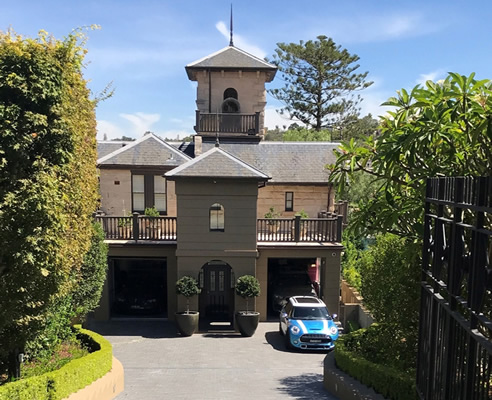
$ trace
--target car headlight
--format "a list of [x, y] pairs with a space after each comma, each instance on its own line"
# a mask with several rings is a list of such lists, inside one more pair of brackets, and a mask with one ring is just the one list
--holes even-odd
[[329, 331], [330, 331], [331, 336], [332, 335], [336, 335], [338, 333], [338, 329], [334, 326], [332, 326]]
[[291, 328], [291, 332], [295, 335], [299, 334], [300, 331], [299, 327], [298, 327], [294, 325]]

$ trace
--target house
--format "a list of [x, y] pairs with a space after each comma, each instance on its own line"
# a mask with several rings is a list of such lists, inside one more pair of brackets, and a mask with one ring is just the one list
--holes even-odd
[[[198, 279], [203, 290], [191, 306], [199, 311], [203, 329], [216, 326], [233, 328], [233, 311], [244, 308], [243, 300], [234, 294], [234, 280], [245, 273], [259, 278], [262, 294], [256, 299], [256, 308], [263, 320], [275, 315], [272, 306], [272, 293], [278, 277], [285, 273], [302, 272], [319, 283], [319, 292], [333, 314], [339, 310], [341, 237], [342, 217], [330, 214], [334, 209], [334, 194], [325, 165], [336, 161], [333, 152], [337, 143], [295, 143], [267, 142], [263, 140], [266, 95], [265, 84], [272, 81], [277, 68], [231, 45], [185, 67], [190, 80], [197, 81], [196, 133], [193, 143], [168, 143], [151, 133], [133, 142], [100, 142], [98, 164], [100, 175], [101, 207], [96, 219], [102, 223], [109, 246], [109, 271], [100, 306], [95, 313], [96, 319], [133, 315], [155, 315], [172, 319], [175, 311], [184, 309], [184, 300], [176, 295], [175, 282], [181, 276], [190, 275]], [[282, 214], [278, 219], [266, 219], [264, 214], [272, 208]], [[160, 216], [143, 216], [146, 209], [154, 206]], [[294, 214], [305, 211], [310, 218], [302, 219]]]

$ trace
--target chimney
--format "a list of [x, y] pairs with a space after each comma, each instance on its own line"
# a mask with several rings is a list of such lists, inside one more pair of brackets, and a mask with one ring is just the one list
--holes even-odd
[[202, 154], [202, 137], [198, 135], [195, 135], [194, 138], [194, 146], [195, 144], [194, 151], [195, 157], [196, 157]]

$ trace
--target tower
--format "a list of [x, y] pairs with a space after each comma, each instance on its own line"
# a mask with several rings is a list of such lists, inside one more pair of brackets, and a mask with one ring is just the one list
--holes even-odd
[[272, 81], [278, 68], [234, 46], [231, 37], [231, 43], [226, 47], [197, 61], [188, 64], [185, 68], [189, 79], [198, 82], [196, 104], [197, 104], [195, 132], [204, 141], [213, 141], [218, 133], [221, 141], [248, 142], [259, 142], [263, 136], [264, 124], [264, 111], [266, 103], [266, 94], [265, 83]]

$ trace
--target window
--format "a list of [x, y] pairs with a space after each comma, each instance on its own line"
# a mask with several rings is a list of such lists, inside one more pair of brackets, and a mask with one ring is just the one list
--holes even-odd
[[224, 207], [218, 203], [214, 203], [210, 208], [210, 231], [224, 231]]
[[227, 88], [224, 92], [224, 94], [223, 99], [225, 100], [229, 98], [238, 99], [238, 95], [236, 90], [233, 88]]
[[144, 189], [145, 185], [144, 175], [132, 175], [133, 193], [133, 211], [144, 211], [145, 207], [145, 193]]
[[293, 192], [286, 192], [285, 195], [285, 211], [293, 211], [293, 200], [294, 200], [293, 196]]
[[146, 174], [132, 174], [132, 193], [133, 211], [144, 213], [145, 208], [155, 207], [160, 213], [166, 213], [167, 209], [166, 183], [166, 179], [160, 175]]

